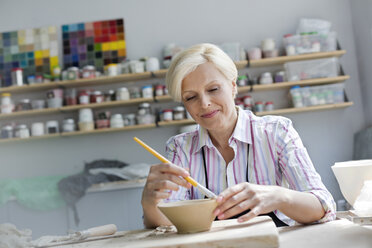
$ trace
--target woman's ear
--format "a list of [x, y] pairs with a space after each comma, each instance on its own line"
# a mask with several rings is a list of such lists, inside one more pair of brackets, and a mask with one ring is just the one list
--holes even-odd
[[237, 85], [235, 81], [232, 81], [232, 92], [233, 98], [235, 98], [238, 92]]

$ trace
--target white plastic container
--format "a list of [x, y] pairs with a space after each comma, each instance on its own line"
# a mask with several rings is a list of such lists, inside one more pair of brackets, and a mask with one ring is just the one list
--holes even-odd
[[290, 89], [290, 94], [292, 98], [293, 106], [296, 108], [304, 107], [303, 100], [302, 102], [301, 88], [299, 86], [295, 86]]
[[337, 58], [329, 58], [325, 59], [321, 59], [302, 61], [285, 63], [284, 66], [288, 80], [289, 81], [296, 81], [310, 79], [314, 78], [318, 78], [337, 77], [338, 75], [338, 70], [339, 64]]
[[124, 127], [124, 122], [123, 118], [121, 114], [116, 114], [112, 115], [110, 122], [110, 127], [113, 128], [120, 128]]
[[337, 36], [336, 32], [331, 32], [327, 34], [316, 34], [294, 35], [286, 35], [283, 39], [283, 45], [287, 52], [287, 55], [303, 54], [308, 53], [320, 52], [335, 51], [337, 48]]

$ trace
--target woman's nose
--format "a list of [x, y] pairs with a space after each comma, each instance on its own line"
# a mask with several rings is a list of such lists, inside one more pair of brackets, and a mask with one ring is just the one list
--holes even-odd
[[201, 107], [205, 108], [209, 108], [207, 107], [211, 106], [210, 98], [207, 96], [202, 96], [201, 99]]

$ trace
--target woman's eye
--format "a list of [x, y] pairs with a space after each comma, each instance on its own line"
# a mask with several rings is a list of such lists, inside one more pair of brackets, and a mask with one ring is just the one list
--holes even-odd
[[195, 98], [195, 96], [190, 96], [192, 97], [188, 97], [184, 98], [187, 100], [185, 101], [189, 101]]
[[216, 88], [213, 88], [208, 91], [210, 92], [217, 91], [218, 90], [217, 86]]

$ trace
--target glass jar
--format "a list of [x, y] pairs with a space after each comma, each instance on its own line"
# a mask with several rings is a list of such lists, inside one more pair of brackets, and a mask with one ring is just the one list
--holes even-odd
[[46, 128], [47, 134], [52, 134], [59, 133], [59, 124], [57, 120], [51, 120], [46, 122]]
[[173, 110], [173, 116], [174, 120], [181, 120], [185, 119], [185, 108], [182, 106], [176, 106]]
[[110, 127], [113, 128], [120, 128], [124, 127], [124, 121], [122, 115], [123, 114], [116, 114], [112, 115], [110, 122]]
[[109, 90], [104, 94], [104, 98], [106, 99], [103, 99], [107, 102], [108, 101], [115, 101], [115, 91], [113, 90]]
[[151, 111], [150, 104], [146, 102], [144, 103], [142, 103], [139, 105], [138, 112], [139, 115], [151, 114]]
[[262, 112], [264, 109], [263, 102], [259, 101], [258, 100], [255, 104], [255, 111], [258, 112]]
[[160, 96], [164, 95], [163, 86], [164, 85], [156, 85], [155, 88], [155, 94], [156, 96]]
[[100, 91], [94, 91], [90, 96], [90, 102], [93, 103], [100, 103], [104, 101], [104, 97], [102, 92]]
[[128, 89], [126, 87], [122, 87], [122, 88], [117, 89], [116, 96], [116, 100], [120, 101], [121, 100], [128, 100], [130, 99], [130, 95]]
[[88, 93], [91, 93], [87, 90], [80, 90], [79, 93], [79, 104], [89, 104], [90, 102], [90, 94]]
[[21, 124], [16, 127], [15, 137], [20, 138], [29, 138], [30, 136], [30, 132], [26, 125], [25, 124]]
[[14, 137], [13, 134], [13, 127], [10, 125], [5, 125], [7, 126], [3, 126], [1, 130], [1, 138], [4, 139], [12, 138]]
[[11, 98], [11, 94], [9, 93], [4, 93], [2, 94], [1, 103], [1, 113], [5, 114], [10, 113], [12, 113], [14, 109], [14, 104], [12, 102]]
[[274, 109], [273, 102], [271, 101], [269, 101], [265, 103], [265, 111], [273, 111]]
[[32, 108], [31, 103], [29, 99], [23, 99], [17, 104], [16, 108], [16, 111], [24, 111], [31, 110]]
[[96, 76], [96, 71], [95, 66], [91, 65], [87, 65], [83, 67], [82, 73], [82, 77], [85, 78], [95, 78]]
[[136, 125], [136, 115], [133, 113], [129, 113], [131, 114], [124, 115], [124, 124], [125, 126], [129, 126]]
[[243, 97], [243, 101], [244, 105], [250, 105], [248, 104], [253, 105], [253, 100], [251, 96], [249, 95], [247, 95]]
[[66, 76], [67, 78], [65, 79], [70, 80], [74, 80], [79, 79], [80, 76], [79, 69], [78, 67], [69, 67], [67, 70]]
[[164, 111], [163, 109], [162, 117], [163, 115], [162, 120], [165, 121], [172, 121], [173, 119], [173, 110], [171, 109], [165, 109]]
[[152, 85], [146, 85], [148, 86], [143, 86], [142, 89], [142, 97], [145, 98], [152, 98], [153, 96], [153, 89]]
[[129, 89], [130, 93], [130, 98], [132, 99], [137, 98], [141, 98], [141, 91], [139, 87], [133, 87]]
[[74, 119], [71, 118], [63, 120], [63, 132], [74, 132], [76, 130], [75, 127], [75, 123]]
[[74, 88], [70, 89], [69, 89], [64, 92], [66, 92], [65, 95], [65, 101], [67, 106], [74, 105], [78, 104], [77, 103], [77, 96], [76, 89]]
[[143, 103], [139, 105], [137, 119], [138, 124], [142, 124], [146, 125], [147, 124], [151, 124], [155, 122], [155, 116], [151, 114], [151, 110], [150, 105], [149, 103]]

